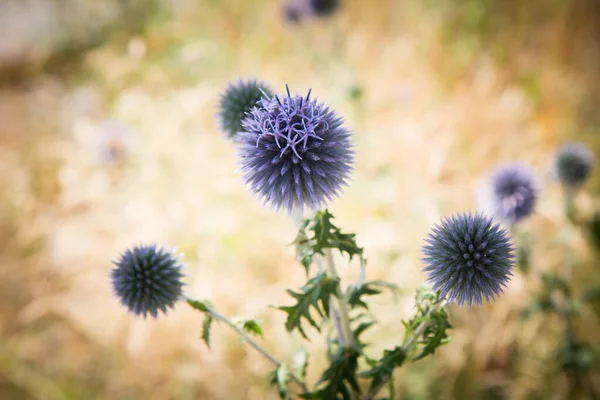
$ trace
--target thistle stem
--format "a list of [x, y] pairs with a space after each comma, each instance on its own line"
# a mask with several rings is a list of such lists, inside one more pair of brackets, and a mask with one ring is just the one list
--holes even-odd
[[[416, 342], [423, 334], [431, 322], [425, 321], [420, 323], [403, 345], [402, 349], [405, 354], [407, 354], [412, 351], [414, 346], [417, 344]], [[387, 384], [391, 377], [382, 380], [382, 382], [366, 394], [361, 400], [370, 400], [374, 399], [381, 389]], [[445, 300], [441, 302], [432, 306], [429, 312], [434, 312], [443, 307], [448, 303]]]
[[[337, 305], [340, 321], [341, 329], [338, 333], [341, 344], [345, 347], [354, 349], [355, 345], [350, 323], [349, 312], [342, 292], [339, 283], [336, 289]], [[339, 277], [336, 270], [332, 252], [330, 248], [324, 249], [327, 268], [327, 274], [331, 279], [339, 281]]]
[[[211, 316], [216, 320], [224, 323], [232, 329], [246, 342], [270, 362], [278, 368], [283, 364], [250, 336], [242, 329], [225, 316], [212, 307], [207, 306], [205, 312]], [[289, 376], [294, 383], [304, 392], [309, 392], [309, 389], [303, 381], [291, 372], [289, 372]], [[186, 301], [195, 309], [197, 309], [194, 305], [190, 303], [191, 298]]]

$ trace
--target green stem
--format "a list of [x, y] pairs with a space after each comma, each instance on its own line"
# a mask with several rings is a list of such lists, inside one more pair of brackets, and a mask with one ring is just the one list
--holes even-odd
[[[250, 336], [245, 331], [235, 324], [224, 315], [213, 308], [207, 306], [205, 312], [212, 316], [215, 320], [223, 322], [232, 329], [245, 341], [253, 348], [278, 368], [283, 364]], [[291, 372], [289, 372], [289, 376], [291, 379], [304, 393], [309, 392], [309, 390], [305, 383]], [[188, 304], [192, 305], [192, 308], [197, 309], [191, 302], [191, 299], [187, 299]]]
[[[425, 321], [420, 323], [416, 329], [412, 333], [412, 334], [404, 344], [403, 343], [402, 349], [405, 354], [409, 354], [417, 344], [417, 340], [421, 337], [427, 328], [430, 324], [430, 321]], [[363, 395], [362, 400], [372, 400], [387, 383], [391, 378], [391, 374], [389, 378], [383, 379], [381, 383], [375, 387], [364, 396]], [[429, 312], [434, 312], [443, 307], [448, 303], [445, 300], [441, 302], [432, 306]]]
[[[336, 290], [337, 304], [340, 320], [341, 329], [338, 333], [340, 337], [340, 341], [343, 346], [349, 348], [354, 349], [355, 345], [350, 323], [348, 308], [339, 284], [338, 283]], [[332, 252], [330, 248], [324, 249], [327, 268], [327, 274], [331, 279], [339, 281], [339, 277], [336, 270]]]

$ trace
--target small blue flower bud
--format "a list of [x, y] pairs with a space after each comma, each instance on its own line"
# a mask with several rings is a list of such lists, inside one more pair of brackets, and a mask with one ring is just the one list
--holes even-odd
[[527, 166], [520, 164], [506, 164], [498, 167], [491, 172], [489, 181], [482, 191], [482, 208], [491, 215], [501, 220], [511, 223], [516, 223], [529, 216], [533, 213], [537, 201], [539, 189], [538, 179], [534, 172]]
[[116, 266], [111, 272], [113, 288], [115, 293], [123, 305], [136, 315], [142, 315], [146, 317], [148, 313], [154, 318], [158, 317], [158, 312], [161, 311], [166, 314], [168, 308], [172, 308], [182, 295], [182, 266], [179, 262], [179, 258], [171, 252], [167, 251], [153, 244], [135, 246], [121, 254], [119, 259], [112, 262]]
[[459, 306], [465, 303], [472, 304], [481, 304], [484, 297], [488, 302], [501, 293], [512, 275], [512, 270], [514, 266], [514, 248], [506, 231], [496, 224], [489, 218], [481, 214], [462, 213], [443, 220], [433, 228], [425, 240], [427, 244], [422, 249], [425, 256], [422, 261], [426, 264], [423, 271], [428, 273], [427, 281], [433, 284], [433, 289], [441, 291], [441, 296], [446, 298], [448, 302], [457, 302]]
[[590, 175], [594, 162], [593, 154], [588, 147], [581, 143], [568, 143], [561, 148], [556, 155], [554, 160], [553, 171], [555, 178], [560, 181], [563, 185], [572, 189], [578, 188]]

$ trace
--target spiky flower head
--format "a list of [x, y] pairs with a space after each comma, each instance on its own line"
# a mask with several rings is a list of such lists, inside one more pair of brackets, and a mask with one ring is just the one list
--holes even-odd
[[354, 157], [351, 140], [351, 133], [343, 124], [343, 119], [328, 106], [310, 97], [311, 91], [304, 97], [300, 95], [291, 96], [288, 88], [287, 95], [262, 98], [258, 106], [252, 109], [242, 123], [244, 129], [240, 136], [239, 154], [244, 178], [250, 189], [254, 193], [266, 203], [278, 210], [282, 208], [289, 212], [296, 207], [316, 209], [337, 197], [346, 184], [351, 171]]
[[340, 5], [340, 0], [309, 0], [313, 14], [317, 16], [328, 16], [334, 13]]
[[268, 85], [256, 80], [250, 80], [246, 81], [240, 80], [234, 83], [230, 83], [220, 97], [218, 116], [220, 121], [222, 131], [231, 139], [235, 137], [242, 128], [241, 122], [245, 117], [247, 113], [251, 110], [264, 95], [271, 96], [273, 92]]
[[526, 165], [518, 164], [505, 164], [496, 168], [490, 173], [489, 180], [482, 189], [480, 198], [482, 208], [488, 213], [501, 220], [511, 223], [516, 223], [527, 217], [533, 213], [537, 201], [539, 190], [539, 180], [533, 170]]
[[426, 265], [423, 270], [428, 276], [427, 281], [433, 284], [433, 289], [441, 291], [441, 296], [446, 298], [448, 302], [456, 302], [460, 305], [465, 303], [471, 304], [481, 304], [484, 297], [488, 302], [501, 293], [509, 280], [514, 266], [514, 248], [506, 231], [483, 214], [460, 213], [449, 218], [443, 219], [440, 224], [435, 225], [425, 240], [427, 244], [422, 247], [424, 255], [423, 261]]
[[136, 315], [157, 317], [159, 311], [166, 313], [168, 308], [172, 308], [182, 295], [182, 266], [179, 262], [179, 257], [172, 252], [152, 244], [150, 245], [141, 245], [128, 249], [120, 255], [119, 259], [112, 262], [116, 266], [111, 272], [113, 288], [115, 293], [123, 305]]
[[569, 188], [574, 189], [583, 184], [590, 174], [594, 163], [594, 156], [590, 149], [582, 143], [573, 142], [565, 145], [559, 150], [554, 159], [553, 172], [556, 178], [565, 186]]

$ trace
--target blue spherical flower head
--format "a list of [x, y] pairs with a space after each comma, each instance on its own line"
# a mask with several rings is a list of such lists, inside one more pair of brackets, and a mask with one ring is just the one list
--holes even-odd
[[218, 115], [222, 130], [230, 139], [235, 137], [240, 130], [242, 130], [241, 122], [245, 117], [247, 113], [251, 110], [264, 95], [268, 96], [272, 96], [272, 91], [267, 85], [262, 82], [254, 80], [244, 81], [241, 80], [235, 83], [230, 83], [221, 96], [218, 108]]
[[339, 8], [340, 4], [340, 0], [309, 0], [312, 11], [314, 15], [319, 16], [328, 16], [332, 14]]
[[539, 190], [538, 179], [536, 175], [529, 167], [519, 164], [507, 164], [498, 167], [491, 172], [489, 181], [484, 189], [482, 195], [482, 205], [485, 210], [495, 217], [510, 223], [516, 223], [532, 214], [536, 206]]
[[572, 189], [578, 188], [590, 175], [594, 162], [593, 154], [590, 149], [581, 143], [568, 143], [559, 150], [554, 159], [553, 172], [556, 178], [565, 186]]
[[421, 249], [426, 257], [422, 259], [426, 266], [423, 270], [428, 276], [427, 281], [433, 284], [433, 289], [441, 291], [441, 296], [446, 298], [448, 302], [457, 302], [459, 306], [465, 303], [472, 304], [481, 304], [484, 297], [488, 302], [501, 293], [512, 275], [512, 270], [514, 266], [514, 248], [506, 231], [496, 224], [489, 218], [481, 214], [462, 213], [443, 220], [431, 230], [426, 240], [426, 245]]
[[272, 207], [289, 211], [295, 208], [305, 208], [316, 209], [337, 197], [346, 184], [352, 169], [354, 155], [350, 132], [343, 124], [343, 120], [331, 109], [310, 96], [310, 90], [305, 98], [299, 95], [291, 96], [288, 88], [287, 95], [261, 99], [258, 106], [252, 109], [242, 123], [244, 130], [240, 135], [241, 144], [239, 150], [243, 175], [252, 192]]
[[140, 245], [126, 250], [117, 261], [113, 261], [116, 267], [111, 271], [112, 282], [115, 293], [123, 305], [136, 315], [157, 317], [159, 311], [166, 313], [168, 308], [173, 308], [175, 303], [179, 300], [182, 294], [182, 266], [179, 262], [179, 257], [155, 245]]

